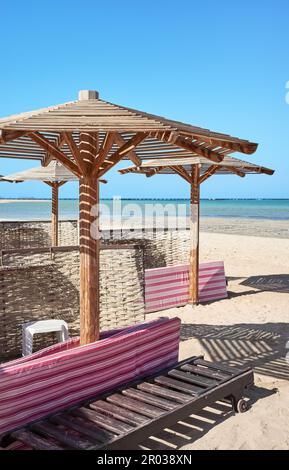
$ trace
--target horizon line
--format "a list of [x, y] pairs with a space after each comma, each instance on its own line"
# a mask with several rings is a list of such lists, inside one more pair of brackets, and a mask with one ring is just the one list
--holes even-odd
[[[136, 197], [126, 197], [114, 196], [116, 197], [104, 198], [99, 198], [102, 200], [112, 201], [115, 199], [127, 200], [131, 200], [136, 201], [134, 200], [144, 201], [142, 200], [151, 201], [169, 201], [169, 200], [173, 201], [177, 200], [188, 201], [191, 199], [189, 198], [171, 197], [165, 198], [167, 197], [158, 198]], [[231, 197], [227, 198], [225, 197], [215, 198], [200, 198], [201, 201], [220, 201], [225, 200], [236, 201], [244, 201], [248, 200], [252, 201], [269, 200], [289, 200], [289, 197], [281, 198], [283, 197], [266, 197], [244, 198], [240, 197], [240, 198], [236, 197], [236, 198]], [[51, 198], [31, 197], [0, 197], [0, 200], [31, 201], [35, 200], [36, 201], [51, 201]], [[80, 199], [76, 197], [74, 198], [59, 198], [59, 201], [63, 201], [67, 200], [76, 201]]]

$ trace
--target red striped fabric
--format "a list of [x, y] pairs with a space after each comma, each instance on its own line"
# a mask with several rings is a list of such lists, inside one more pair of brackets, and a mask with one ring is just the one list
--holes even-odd
[[[145, 307], [146, 313], [184, 305], [189, 301], [189, 265], [179, 265], [178, 266], [150, 269], [145, 270]], [[227, 290], [224, 266], [224, 262], [207, 262], [200, 264], [199, 271], [199, 301], [203, 302], [225, 298], [227, 297]]]
[[75, 347], [72, 340], [72, 349], [62, 350], [44, 355], [35, 354], [33, 359], [17, 364], [13, 361], [2, 365], [0, 369], [0, 435], [57, 411], [109, 390], [145, 374], [149, 374], [176, 363], [178, 359], [180, 320], [176, 318], [172, 319], [161, 318], [154, 321], [130, 327], [116, 333], [109, 337], [88, 345]]
[[[22, 364], [42, 357], [54, 354], [60, 352], [72, 349], [79, 346], [80, 340], [78, 336], [70, 339], [64, 342], [54, 344], [51, 346], [42, 349], [30, 355], [19, 358], [9, 362], [9, 366]], [[124, 328], [117, 329], [106, 331], [100, 333], [100, 339], [104, 339], [116, 334], [123, 332]], [[129, 328], [136, 328], [136, 325], [135, 325]], [[144, 322], [139, 325], [145, 325]], [[127, 332], [129, 327], [127, 327], [126, 330]]]

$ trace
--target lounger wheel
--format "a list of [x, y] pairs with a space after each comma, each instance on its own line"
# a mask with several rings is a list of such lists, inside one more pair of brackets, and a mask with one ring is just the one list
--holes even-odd
[[247, 411], [248, 410], [248, 406], [247, 402], [243, 399], [239, 399], [241, 400], [238, 400], [236, 405], [236, 409], [238, 413], [243, 413]]

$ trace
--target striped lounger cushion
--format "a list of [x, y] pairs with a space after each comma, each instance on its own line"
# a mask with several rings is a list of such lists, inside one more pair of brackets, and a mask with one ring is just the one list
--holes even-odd
[[[189, 297], [189, 265], [179, 265], [177, 266], [149, 269], [145, 270], [145, 307], [146, 313], [157, 311], [178, 306], [182, 306], [188, 303]], [[227, 290], [224, 266], [224, 262], [208, 262], [204, 263], [200, 263], [199, 270], [199, 301], [202, 302], [226, 298], [227, 296]]]
[[140, 376], [148, 375], [165, 367], [173, 365], [178, 361], [180, 322], [178, 318], [171, 319], [161, 318], [154, 321], [142, 323], [122, 330], [117, 330], [107, 337], [89, 345], [79, 346], [79, 338], [45, 349], [45, 354], [41, 351], [28, 357], [2, 364], [0, 368], [0, 437], [9, 431], [41, 418], [51, 413], [65, 408], [126, 383]]

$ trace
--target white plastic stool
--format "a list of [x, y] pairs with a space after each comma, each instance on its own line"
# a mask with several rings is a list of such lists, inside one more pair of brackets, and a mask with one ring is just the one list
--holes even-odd
[[41, 320], [43, 321], [38, 321], [26, 323], [22, 325], [22, 355], [25, 356], [32, 354], [33, 350], [33, 335], [36, 334], [41, 333], [56, 332], [57, 334], [58, 342], [66, 341], [69, 337], [68, 332], [68, 326], [66, 322], [62, 320]]

